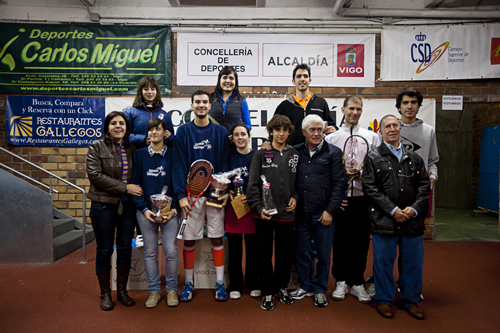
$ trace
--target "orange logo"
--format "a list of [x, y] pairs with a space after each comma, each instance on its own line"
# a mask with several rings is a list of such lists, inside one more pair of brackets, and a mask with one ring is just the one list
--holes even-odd
[[432, 52], [430, 56], [430, 61], [428, 62], [424, 61], [418, 68], [416, 72], [416, 74], [418, 74], [422, 72], [426, 69], [430, 67], [442, 57], [449, 45], [449, 42], [445, 42], [439, 46], [434, 50]]
[[500, 38], [492, 38], [491, 41], [491, 48], [490, 61], [491, 65], [500, 65]]

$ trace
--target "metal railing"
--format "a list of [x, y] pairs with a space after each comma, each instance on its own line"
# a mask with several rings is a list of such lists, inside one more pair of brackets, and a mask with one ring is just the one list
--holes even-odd
[[68, 185], [82, 192], [82, 242], [83, 256], [81, 264], [86, 264], [86, 231], [87, 227], [86, 222], [86, 218], [85, 189], [81, 188], [70, 182], [52, 173], [29, 161], [17, 155], [2, 147], [0, 147], [0, 151], [2, 151], [28, 164], [45, 173], [49, 176], [49, 186], [38, 181], [24, 174], [5, 165], [0, 162], [0, 166], [16, 174], [28, 179], [33, 182], [49, 190], [49, 194], [53, 195], [53, 193], [59, 193], [58, 191], [52, 188], [52, 177], [63, 182]]

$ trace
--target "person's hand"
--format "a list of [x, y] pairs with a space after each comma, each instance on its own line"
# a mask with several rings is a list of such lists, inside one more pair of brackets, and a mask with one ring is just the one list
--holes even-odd
[[332, 224], [333, 219], [333, 215], [326, 211], [325, 210], [322, 214], [322, 216], [317, 220], [320, 221], [324, 226], [328, 226]]
[[334, 126], [327, 126], [323, 129], [323, 133], [326, 134], [334, 133], [336, 130]]
[[190, 205], [189, 201], [187, 197], [185, 197], [179, 200], [179, 205], [183, 212], [185, 217], [189, 216], [189, 212], [193, 209], [192, 208]]
[[234, 191], [232, 190], [230, 190], [229, 195], [231, 201], [235, 200], [234, 199]]
[[272, 146], [270, 142], [268, 141], [266, 141], [261, 145], [261, 149], [267, 150], [271, 150]]
[[272, 216], [268, 214], [268, 213], [264, 208], [261, 213], [261, 219], [263, 220], [267, 220], [265, 221], [271, 220]]
[[435, 179], [432, 179], [431, 177], [430, 182], [430, 190], [432, 191], [434, 189]]
[[233, 135], [229, 135], [228, 138], [230, 142], [233, 142]]
[[297, 204], [296, 199], [292, 197], [293, 198], [290, 198], [288, 206], [286, 208], [286, 212], [291, 212], [295, 211], [296, 205]]
[[149, 137], [145, 137], [145, 140], [144, 141], [146, 146], [149, 146], [151, 142], [151, 139]]
[[171, 133], [167, 130], [165, 130], [164, 134], [164, 138], [165, 140], [169, 139], [169, 138], [171, 135]]
[[132, 184], [128, 184], [127, 187], [127, 192], [132, 195], [136, 196], [140, 196], [144, 194], [143, 193], [142, 188], [138, 185]]
[[225, 207], [227, 203], [229, 196], [229, 194], [227, 193], [221, 197], [218, 198], [218, 201], [222, 203], [222, 207]]
[[173, 216], [174, 218], [175, 212], [171, 210], [171, 211], [168, 212], [164, 215], [162, 215], [163, 219], [162, 223], [168, 222]]
[[399, 208], [397, 208], [393, 216], [397, 222], [403, 222], [409, 219], [410, 217]]
[[241, 201], [244, 205], [245, 204], [248, 202], [247, 199], [246, 195], [242, 194], [244, 195], [241, 195], [242, 198]]
[[413, 218], [411, 217], [415, 216], [415, 212], [413, 208], [411, 207], [407, 207], [401, 211], [405, 214], [410, 218]]
[[341, 210], [339, 211], [345, 211], [345, 207], [349, 206], [348, 205], [348, 200], [343, 199], [341, 203], [341, 205], [339, 209]]
[[151, 211], [149, 209], [147, 210], [143, 213], [147, 220], [154, 223], [156, 222], [154, 218], [155, 218], [155, 214]]

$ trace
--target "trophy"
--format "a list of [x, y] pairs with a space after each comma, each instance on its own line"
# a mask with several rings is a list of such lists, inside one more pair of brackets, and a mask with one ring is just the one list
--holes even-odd
[[271, 194], [271, 190], [270, 188], [271, 184], [267, 182], [266, 177], [262, 175], [260, 176], [263, 182], [262, 189], [262, 196], [264, 207], [264, 208], [270, 216], [271, 215], [276, 215], [278, 212], [274, 201]]
[[238, 169], [236, 172], [236, 175], [233, 180], [234, 191], [235, 193], [234, 198], [236, 198], [244, 194], [244, 192], [243, 188], [244, 182], [243, 178], [241, 178], [241, 170]]
[[222, 208], [222, 205], [218, 199], [225, 195], [226, 190], [230, 182], [229, 178], [235, 175], [237, 170], [241, 171], [240, 167], [235, 169], [224, 173], [212, 174], [212, 177], [210, 185], [209, 194], [207, 201], [207, 205], [215, 207]]
[[164, 186], [162, 190], [161, 194], [157, 194], [149, 196], [152, 203], [152, 211], [155, 215], [154, 220], [159, 223], [163, 222], [162, 209], [170, 205], [172, 201], [172, 198], [166, 195], [167, 190], [169, 186]]

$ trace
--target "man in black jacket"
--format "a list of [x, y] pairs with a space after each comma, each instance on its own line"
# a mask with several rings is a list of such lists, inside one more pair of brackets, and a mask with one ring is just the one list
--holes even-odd
[[306, 64], [298, 64], [293, 71], [292, 81], [296, 88], [296, 92], [287, 99], [281, 102], [274, 113], [287, 116], [295, 127], [295, 131], [290, 135], [289, 144], [293, 146], [297, 144], [303, 143], [305, 139], [301, 129], [302, 122], [305, 117], [310, 114], [315, 114], [321, 117], [322, 121], [326, 121], [327, 125], [323, 130], [324, 135], [335, 131], [335, 123], [330, 114], [329, 107], [326, 100], [313, 94], [309, 90], [309, 86], [311, 82], [311, 72], [310, 67]]
[[[314, 304], [319, 307], [327, 306], [328, 302], [326, 296], [327, 291], [331, 256], [335, 227], [334, 214], [339, 208], [344, 195], [346, 184], [342, 163], [342, 153], [340, 149], [326, 142], [322, 137], [324, 124], [322, 118], [317, 115], [309, 115], [302, 121], [302, 132], [307, 142], [295, 146], [299, 154], [299, 161], [296, 181], [299, 198], [297, 208], [296, 227], [297, 247], [295, 263], [301, 286], [291, 293], [291, 297], [295, 299], [301, 299], [307, 296], [315, 295]], [[311, 249], [310, 234], [312, 233], [318, 260], [316, 270], [316, 276], [312, 280]]]
[[423, 311], [417, 305], [421, 293], [422, 287], [424, 252], [423, 235], [425, 227], [424, 221], [428, 207], [428, 200], [430, 192], [430, 182], [424, 162], [420, 156], [401, 145], [400, 140], [400, 125], [398, 119], [390, 114], [382, 118], [380, 125], [383, 143], [369, 152], [362, 176], [363, 190], [368, 199], [368, 208], [371, 226], [374, 262], [374, 274], [376, 290], [375, 298], [378, 313], [385, 318], [392, 318], [392, 308], [391, 304], [395, 296], [393, 269], [398, 247], [403, 259], [400, 271], [401, 304], [410, 315], [417, 319], [424, 319]]

